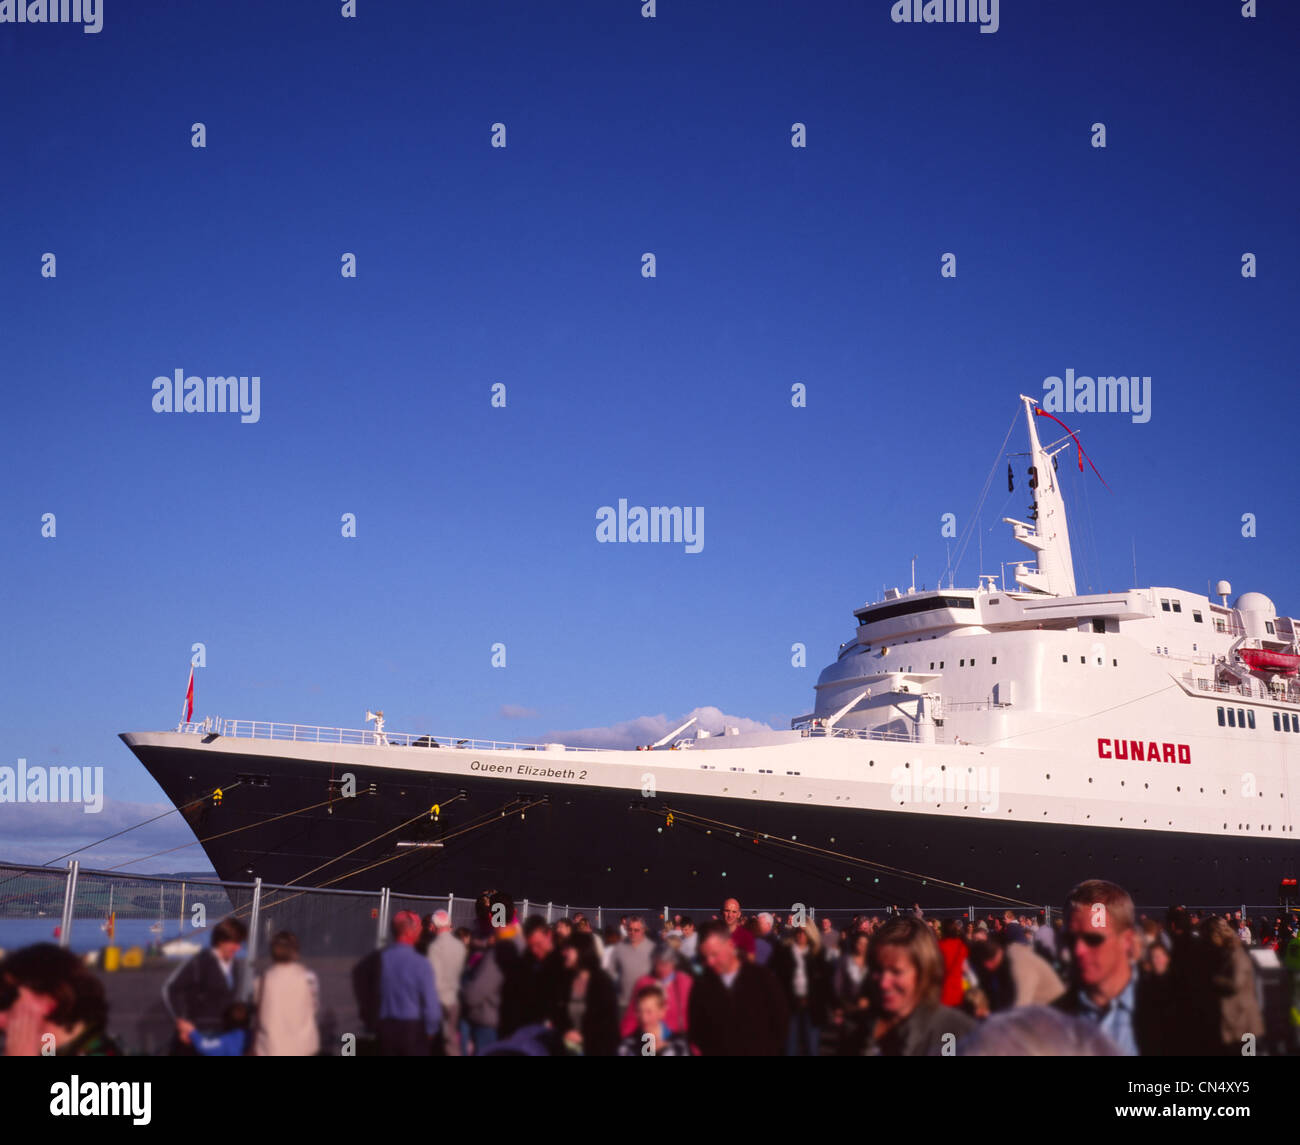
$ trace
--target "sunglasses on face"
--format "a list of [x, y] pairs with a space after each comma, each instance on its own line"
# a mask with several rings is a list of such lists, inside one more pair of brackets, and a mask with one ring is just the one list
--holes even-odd
[[1095, 948], [1101, 945], [1105, 942], [1107, 936], [1103, 933], [1093, 931], [1067, 935], [1067, 942], [1071, 945], [1078, 941], [1081, 941], [1091, 948]]

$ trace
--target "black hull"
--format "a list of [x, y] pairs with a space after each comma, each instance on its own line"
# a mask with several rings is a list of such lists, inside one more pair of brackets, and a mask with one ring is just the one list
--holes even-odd
[[[705, 907], [730, 894], [747, 904], [874, 908], [916, 902], [931, 908], [1060, 903], [1070, 886], [1085, 878], [1108, 878], [1126, 887], [1141, 906], [1275, 904], [1279, 881], [1300, 867], [1300, 840], [1249, 839], [908, 814], [696, 797], [644, 800], [634, 792], [480, 777], [458, 777], [349, 765], [359, 794], [268, 823], [271, 819], [338, 795], [328, 770], [318, 763], [140, 745], [132, 749], [178, 807], [201, 799], [185, 816], [199, 839], [236, 831], [203, 846], [221, 879], [369, 891], [388, 886], [398, 893], [472, 896], [487, 888], [508, 891], [518, 899], [578, 906]], [[405, 829], [374, 839], [412, 816], [421, 817]], [[764, 833], [803, 845], [794, 850], [762, 837]], [[217, 786], [225, 789], [220, 805], [205, 797]], [[399, 848], [398, 841], [444, 845]], [[705, 827], [696, 817], [733, 827]], [[434, 804], [442, 805], [436, 821], [427, 813]]]

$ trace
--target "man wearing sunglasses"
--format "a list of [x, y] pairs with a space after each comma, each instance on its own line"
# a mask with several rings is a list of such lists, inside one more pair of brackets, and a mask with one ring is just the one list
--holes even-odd
[[1062, 944], [1070, 956], [1070, 981], [1068, 989], [1054, 1004], [1057, 1008], [1090, 1020], [1126, 1055], [1149, 1055], [1162, 1053], [1165, 1017], [1149, 986], [1140, 980], [1137, 965], [1140, 944], [1132, 899], [1122, 887], [1104, 880], [1087, 880], [1072, 889], [1065, 904]]

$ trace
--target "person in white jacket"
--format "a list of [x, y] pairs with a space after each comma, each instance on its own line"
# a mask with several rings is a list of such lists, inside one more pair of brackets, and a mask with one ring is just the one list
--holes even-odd
[[314, 1056], [321, 1050], [318, 1025], [319, 991], [317, 976], [299, 962], [299, 944], [296, 936], [288, 931], [275, 934], [270, 946], [272, 965], [258, 981], [255, 990], [256, 1012], [252, 1052], [256, 1056]]
[[427, 956], [434, 970], [435, 984], [442, 1010], [442, 1034], [445, 1055], [462, 1056], [459, 1040], [460, 1001], [459, 990], [468, 952], [465, 942], [454, 933], [447, 910], [437, 910], [431, 919], [434, 938], [427, 950]]

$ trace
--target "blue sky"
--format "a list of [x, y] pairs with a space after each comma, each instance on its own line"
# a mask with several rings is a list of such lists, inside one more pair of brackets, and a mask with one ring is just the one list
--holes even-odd
[[[809, 709], [816, 673], [852, 631], [851, 609], [910, 577], [933, 586], [946, 560], [940, 515], [965, 523], [1022, 394], [1060, 373], [1151, 375], [1153, 417], [1144, 425], [1117, 414], [1067, 415], [1109, 484], [1068, 482], [1080, 587], [1128, 587], [1135, 539], [1140, 583], [1203, 589], [1211, 576], [1269, 593], [1283, 612], [1300, 613], [1295, 572], [1300, 524], [1290, 472], [1297, 415], [1297, 7], [1268, 1], [1251, 20], [1233, 3], [1001, 3], [999, 28], [892, 24], [887, 1], [661, 3], [653, 20], [635, 2], [360, 4], [354, 21], [334, 1], [152, 5], [105, 0], [103, 31], [0, 23], [0, 153], [5, 157], [0, 266], [4, 383], [0, 697], [0, 763], [104, 765], [112, 815], [122, 822], [163, 796], [115, 734], [175, 725], [193, 642], [206, 644], [196, 713], [354, 727], [377, 705], [393, 730], [522, 739], [711, 707], [776, 726]], [[705, 546], [597, 544], [595, 512], [616, 502], [705, 507]], [[151, 382], [175, 372], [261, 377], [261, 418], [153, 412]], [[997, 518], [1025, 510], [998, 475], [983, 516], [985, 572], [1020, 554]], [[32, 842], [9, 811], [6, 856], [43, 857], [45, 846], [105, 833], [72, 819]], [[154, 866], [203, 866], [197, 848]], [[793, 642], [807, 643], [808, 668], [790, 666]], [[940, 278], [942, 253], [957, 254], [957, 278]], [[339, 276], [342, 253], [357, 254], [357, 278]], [[807, 148], [790, 147], [792, 123], [807, 124]], [[191, 123], [206, 124], [207, 148], [190, 147]], [[1245, 251], [1258, 255], [1258, 278], [1240, 276]], [[507, 148], [490, 147], [492, 123], [506, 124]], [[57, 278], [40, 277], [43, 253], [57, 255]], [[790, 406], [794, 382], [807, 385], [807, 409]], [[972, 544], [957, 582], [980, 572]], [[43, 513], [56, 513], [57, 538], [40, 536]], [[1240, 536], [1245, 512], [1257, 514], [1258, 537]]]

